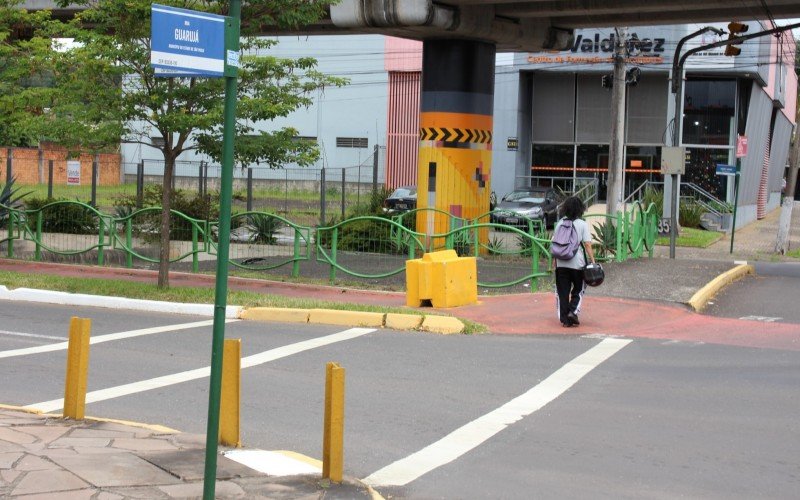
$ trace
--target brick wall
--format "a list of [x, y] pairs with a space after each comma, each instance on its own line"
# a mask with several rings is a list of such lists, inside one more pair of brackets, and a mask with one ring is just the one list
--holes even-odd
[[[53, 159], [53, 184], [67, 184], [67, 154], [66, 150], [56, 148], [46, 147], [42, 151], [44, 161], [41, 170], [39, 163], [39, 150], [35, 148], [11, 148], [12, 154], [12, 174], [20, 184], [46, 184], [48, 180], [48, 161]], [[98, 185], [120, 185], [121, 173], [120, 175], [121, 161], [120, 155], [115, 153], [100, 153], [98, 160]], [[91, 184], [93, 154], [84, 153], [78, 158], [71, 159], [81, 161], [81, 184]], [[0, 151], [0, 182], [7, 183], [7, 161], [9, 148], [3, 147]]]

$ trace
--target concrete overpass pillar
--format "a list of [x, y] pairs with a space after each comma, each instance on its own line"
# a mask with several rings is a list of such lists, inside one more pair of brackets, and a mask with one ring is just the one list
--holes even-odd
[[[421, 88], [420, 137], [418, 173], [418, 208], [430, 207], [466, 219], [472, 219], [487, 212], [489, 208], [492, 148], [494, 77], [496, 49], [494, 43], [466, 40], [437, 39], [423, 41], [423, 63]], [[417, 216], [417, 231], [430, 235], [446, 233], [449, 229], [449, 216], [422, 209]], [[435, 246], [443, 246], [443, 240], [437, 240]]]

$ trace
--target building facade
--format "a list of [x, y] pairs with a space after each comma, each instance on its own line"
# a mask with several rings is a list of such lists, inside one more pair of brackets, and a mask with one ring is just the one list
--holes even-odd
[[[724, 201], [733, 202], [735, 196], [733, 177], [716, 175], [716, 164], [735, 165], [737, 136], [747, 136], [748, 153], [741, 163], [738, 225], [760, 218], [778, 205], [795, 119], [797, 80], [794, 70], [795, 41], [789, 31], [780, 37], [766, 36], [746, 41], [737, 57], [724, 57], [724, 47], [702, 51], [686, 59], [678, 128], [680, 143], [687, 150], [686, 171], [680, 182], [693, 184]], [[560, 53], [515, 54], [513, 69], [498, 70], [496, 77], [493, 189], [499, 193], [530, 184], [560, 185], [568, 188], [582, 180], [598, 179], [601, 197], [605, 194], [611, 133], [611, 90], [603, 86], [603, 77], [613, 72], [612, 60], [615, 32], [613, 28], [577, 31], [572, 49]], [[629, 29], [627, 68], [640, 72], [634, 83], [628, 83], [625, 114], [624, 192], [626, 196], [646, 181], [661, 182], [660, 163], [661, 147], [672, 144], [676, 100], [670, 90], [671, 64], [679, 41], [703, 26], [682, 25], [676, 26], [638, 27]], [[720, 40], [718, 36], [710, 33], [688, 40], [681, 52]], [[770, 28], [765, 23], [749, 22], [749, 34]]]

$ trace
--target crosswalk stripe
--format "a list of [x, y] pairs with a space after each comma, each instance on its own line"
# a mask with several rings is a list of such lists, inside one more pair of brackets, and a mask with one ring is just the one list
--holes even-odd
[[367, 484], [373, 486], [403, 486], [425, 474], [460, 457], [489, 439], [512, 424], [540, 409], [562, 394], [600, 364], [632, 341], [627, 339], [607, 338], [565, 365], [525, 393], [513, 399], [502, 406], [468, 423], [436, 442], [373, 473], [363, 480]]
[[[203, 321], [155, 327], [120, 332], [92, 337], [90, 337], [90, 344], [95, 344], [147, 335], [209, 326], [213, 326], [213, 320], [203, 320]], [[68, 348], [68, 341], [32, 347], [16, 349], [4, 351], [0, 351], [0, 358], [5, 358], [65, 350]], [[225, 323], [232, 323], [240, 320], [230, 319]]]
[[[86, 403], [93, 403], [190, 381], [210, 376], [210, 366], [200, 368], [136, 382], [90, 392], [86, 396]], [[322, 337], [311, 339], [280, 347], [242, 358], [241, 363], [242, 369], [252, 367], [305, 351], [339, 342], [353, 339], [375, 331], [375, 329], [367, 328], [352, 328], [344, 331]], [[24, 406], [28, 409], [37, 410], [47, 413], [63, 408], [63, 398]]]

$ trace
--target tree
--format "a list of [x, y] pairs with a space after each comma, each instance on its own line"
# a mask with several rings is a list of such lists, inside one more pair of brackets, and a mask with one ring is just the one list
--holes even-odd
[[[73, 39], [77, 42], [72, 50], [62, 52], [54, 59], [62, 68], [70, 64], [75, 65], [74, 78], [70, 79], [60, 102], [54, 104], [51, 113], [75, 113], [89, 132], [93, 123], [103, 123], [111, 113], [120, 127], [122, 141], [152, 146], [150, 137], [156, 132], [165, 139], [159, 147], [164, 159], [160, 260], [158, 286], [168, 288], [170, 207], [175, 161], [184, 152], [196, 150], [217, 159], [221, 158], [224, 88], [222, 79], [192, 78], [157, 78], [150, 66], [150, 0], [103, 0], [84, 3], [88, 7], [57, 33], [50, 34]], [[236, 148], [235, 162], [244, 165], [257, 162], [277, 169], [290, 162], [304, 166], [312, 164], [318, 157], [317, 144], [293, 140], [297, 132], [289, 127], [274, 131], [255, 133], [255, 124], [286, 116], [294, 111], [312, 104], [316, 91], [330, 85], [343, 85], [345, 80], [324, 75], [315, 69], [316, 60], [312, 58], [286, 59], [269, 56], [268, 50], [276, 41], [255, 36], [263, 26], [292, 27], [312, 22], [322, 15], [323, 4], [304, 0], [253, 0], [244, 7], [239, 77], [236, 134], [247, 139]], [[173, 6], [226, 14], [226, 3], [185, 1], [181, 2], [163, 2]]]

